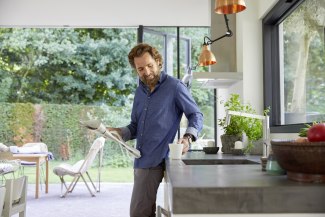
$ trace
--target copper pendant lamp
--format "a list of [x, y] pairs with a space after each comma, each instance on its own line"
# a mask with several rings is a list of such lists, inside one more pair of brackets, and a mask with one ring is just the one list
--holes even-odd
[[227, 14], [231, 14], [240, 12], [246, 9], [246, 5], [244, 1], [245, 0], [215, 0], [215, 12], [219, 14], [223, 14], [227, 30], [225, 34], [213, 40], [206, 36], [204, 37], [204, 41], [201, 54], [200, 54], [198, 66], [206, 66], [214, 64], [217, 62], [215, 57], [213, 53], [209, 50], [208, 45], [210, 45], [215, 42], [225, 37], [231, 37], [233, 34], [229, 27], [229, 19], [227, 18]]
[[198, 65], [201, 66], [206, 66], [214, 64], [217, 62], [215, 57], [213, 53], [209, 50], [208, 45], [204, 45], [203, 44], [201, 53], [199, 57], [199, 61]]
[[204, 42], [203, 44], [201, 53], [199, 57], [199, 61], [198, 65], [201, 66], [206, 66], [214, 64], [217, 62], [215, 57], [213, 53], [209, 50], [208, 46], [217, 41], [225, 37], [231, 37], [233, 34], [229, 27], [228, 23], [228, 19], [226, 15], [224, 15], [224, 17], [226, 25], [227, 30], [225, 34], [213, 40], [211, 39], [207, 36], [204, 37]]
[[215, 0], [215, 12], [219, 14], [231, 14], [240, 12], [246, 9], [246, 5], [244, 1], [245, 0]]

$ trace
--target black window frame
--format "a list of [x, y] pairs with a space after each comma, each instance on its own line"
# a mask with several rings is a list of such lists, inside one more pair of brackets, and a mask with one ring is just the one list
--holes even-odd
[[264, 96], [264, 108], [271, 107], [270, 116], [270, 127], [271, 133], [298, 133], [301, 128], [306, 126], [303, 124], [299, 124], [281, 125], [280, 112], [281, 114], [280, 95], [280, 64], [279, 35], [279, 24], [293, 12], [299, 5], [306, 0], [280, 0], [271, 10], [265, 17], [262, 22], [263, 42], [263, 67], [264, 76], [263, 80]]
[[[188, 55], [187, 58], [188, 66], [192, 67], [191, 54], [190, 50], [192, 45], [190, 40], [188, 40], [188, 38], [180, 36], [180, 29], [183, 28], [192, 28], [189, 26], [184, 27], [182, 26], [167, 26], [171, 28], [176, 28], [176, 33], [177, 31], [176, 37], [175, 35], [167, 34], [162, 34], [161, 32], [153, 30], [151, 26], [147, 26], [139, 25], [137, 35], [137, 39], [138, 43], [143, 43], [144, 41], [144, 33], [146, 32], [150, 32], [154, 34], [163, 35], [165, 38], [165, 42], [167, 36], [171, 36], [176, 38], [177, 44], [177, 78], [180, 79], [180, 39], [188, 41], [187, 46], [187, 51]], [[213, 89], [214, 98], [214, 102], [213, 106], [214, 110], [214, 134], [215, 146], [217, 146], [217, 136], [218, 138], [217, 127], [217, 89]], [[180, 136], [180, 127], [179, 127], [177, 135], [179, 140]], [[189, 152], [190, 151], [202, 151], [202, 149], [198, 150], [190, 148]], [[165, 56], [164, 59], [167, 60], [167, 57]], [[167, 52], [165, 49], [165, 55]], [[164, 64], [164, 67], [166, 67], [166, 64]], [[160, 26], [158, 27], [162, 27], [164, 26]]]

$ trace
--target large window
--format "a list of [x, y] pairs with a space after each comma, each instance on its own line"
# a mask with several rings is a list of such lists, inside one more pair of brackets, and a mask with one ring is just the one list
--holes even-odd
[[[137, 28], [10, 28], [0, 28], [0, 111], [0, 120], [0, 141], [12, 145], [35, 141], [44, 141], [55, 155], [65, 158], [70, 156], [61, 156], [60, 147], [69, 147], [75, 157], [77, 152], [82, 154], [88, 150], [87, 145], [94, 135], [88, 135], [88, 131], [79, 125], [79, 120], [94, 119], [99, 119], [108, 126], [124, 126], [129, 123], [134, 94], [137, 84], [137, 75], [130, 66], [127, 59], [128, 52], [137, 42]], [[203, 37], [208, 34], [210, 28], [202, 27], [163, 27], [145, 28], [139, 27], [144, 29], [143, 37], [145, 41], [157, 47], [164, 56], [165, 70], [169, 72], [171, 76], [182, 78], [189, 67], [197, 63]], [[213, 93], [208, 90], [203, 90], [193, 82], [192, 94], [205, 116], [203, 132], [204, 138], [214, 139], [213, 105]], [[113, 144], [108, 146], [107, 157], [110, 164], [129, 165], [130, 161], [124, 161], [125, 157], [119, 157], [125, 152], [118, 146]], [[186, 130], [186, 120], [182, 122], [180, 135]]]
[[271, 124], [274, 132], [278, 131], [283, 132], [296, 132], [301, 126], [301, 124], [325, 120], [325, 73], [325, 51], [324, 37], [325, 15], [325, 2], [314, 0], [297, 0], [289, 2], [280, 1], [267, 16], [263, 21], [264, 44], [265, 82], [266, 106], [271, 106], [272, 112]]
[[[163, 55], [164, 59], [164, 70], [172, 76], [182, 79], [185, 75], [185, 74], [195, 70], [195, 66], [198, 64], [198, 60], [204, 36], [209, 34], [209, 28], [201, 27], [143, 27], [143, 33], [139, 33], [139, 35], [143, 35], [143, 41], [155, 45]], [[215, 140], [214, 101], [214, 91], [210, 89], [203, 89], [200, 83], [192, 79], [191, 87], [189, 88], [193, 97], [199, 106], [201, 111], [204, 115], [204, 126], [200, 136], [204, 139], [211, 140]], [[181, 122], [179, 136], [183, 135], [187, 127], [187, 121], [185, 115]], [[194, 149], [200, 149], [203, 147], [199, 145], [192, 148]], [[209, 70], [205, 67], [204, 69], [200, 69], [200, 71]]]

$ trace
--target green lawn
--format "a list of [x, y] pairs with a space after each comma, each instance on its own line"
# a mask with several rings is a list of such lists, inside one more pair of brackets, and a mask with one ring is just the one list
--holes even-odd
[[[101, 181], [104, 182], [133, 182], [133, 169], [132, 167], [126, 168], [115, 168], [108, 166], [106, 166], [101, 168]], [[49, 183], [60, 183], [60, 178], [53, 173], [53, 168], [63, 162], [61, 161], [49, 161]], [[36, 168], [34, 167], [24, 167], [24, 174], [28, 176], [28, 182], [31, 183], [35, 183], [35, 176]], [[93, 181], [97, 181], [98, 173], [98, 168], [95, 166], [97, 162], [95, 162], [93, 167], [90, 169], [89, 173]], [[66, 181], [70, 181], [71, 180], [70, 176], [66, 176]], [[44, 170], [44, 175], [45, 173], [45, 163], [43, 166]]]

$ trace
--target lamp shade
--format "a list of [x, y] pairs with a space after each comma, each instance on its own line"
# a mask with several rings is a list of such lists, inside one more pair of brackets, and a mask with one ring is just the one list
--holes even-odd
[[244, 1], [245, 0], [215, 0], [215, 12], [219, 14], [231, 14], [240, 12], [246, 9], [246, 5]]
[[213, 53], [209, 50], [208, 45], [203, 45], [201, 53], [199, 57], [199, 66], [206, 66], [214, 64], [217, 62], [215, 57]]

